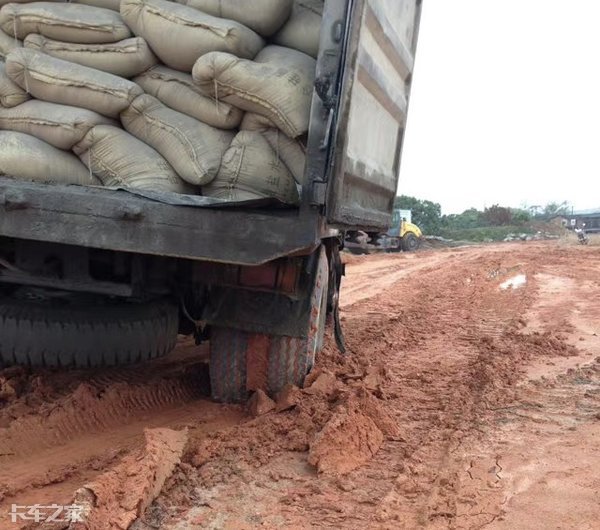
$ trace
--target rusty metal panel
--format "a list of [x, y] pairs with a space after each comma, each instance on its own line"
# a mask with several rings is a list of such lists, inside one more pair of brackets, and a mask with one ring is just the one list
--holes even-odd
[[402, 146], [405, 128], [421, 9], [421, 0], [353, 0], [351, 9], [337, 127], [334, 166], [328, 190], [327, 215], [330, 224], [344, 228], [386, 229], [390, 222], [398, 181]]

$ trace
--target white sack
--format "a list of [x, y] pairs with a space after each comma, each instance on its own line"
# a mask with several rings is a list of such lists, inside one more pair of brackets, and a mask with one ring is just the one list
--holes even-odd
[[0, 174], [26, 180], [71, 184], [92, 185], [97, 185], [101, 184], [78, 158], [71, 153], [60, 150], [30, 135], [11, 131], [0, 131]]
[[52, 57], [29, 48], [18, 48], [10, 52], [6, 61], [6, 70], [10, 78], [37, 99], [90, 109], [106, 116], [117, 117], [135, 98], [143, 93], [142, 89], [135, 83], [111, 74]]
[[183, 180], [194, 185], [205, 185], [214, 179], [219, 169], [222, 157], [234, 137], [233, 133], [218, 129], [171, 109], [152, 96], [146, 94], [137, 98], [126, 111], [121, 114], [121, 120], [126, 130], [155, 149], [167, 160]]
[[240, 57], [253, 58], [264, 45], [263, 39], [248, 28], [236, 22], [211, 16], [192, 8], [165, 0], [123, 0], [121, 4], [121, 14], [135, 35], [143, 37], [163, 63], [178, 70], [190, 72], [196, 60], [201, 56], [212, 51], [223, 51], [232, 53]]
[[315, 58], [318, 56], [323, 7], [323, 0], [295, 0], [292, 14], [289, 20], [277, 34], [273, 38], [274, 43], [301, 51]]
[[207, 186], [203, 188], [203, 195], [235, 201], [265, 198], [276, 198], [285, 203], [292, 204], [297, 204], [299, 200], [298, 190], [292, 174], [285, 165], [278, 157], [265, 138], [259, 132], [242, 131], [235, 138], [224, 156], [217, 177]]
[[215, 127], [223, 129], [233, 129], [238, 127], [243, 116], [243, 111], [224, 102], [215, 100], [202, 94], [200, 90], [194, 83], [191, 75], [163, 66], [155, 66], [133, 79], [146, 93], [155, 97], [171, 108]]
[[0, 62], [0, 105], [5, 108], [14, 107], [30, 99], [31, 96], [9, 78], [6, 72], [5, 65], [4, 63]]
[[98, 7], [101, 8], [109, 9], [114, 11], [119, 12], [120, 8], [120, 0], [70, 0], [75, 3]]
[[16, 39], [10, 36], [3, 31], [0, 30], [0, 57], [3, 61], [10, 51], [15, 48], [23, 46], [22, 41]]
[[234, 20], [248, 27], [263, 36], [269, 37], [279, 30], [289, 18], [293, 8], [293, 0], [252, 0], [250, 9], [247, 0], [176, 0], [180, 3], [200, 10], [212, 16]]
[[194, 66], [192, 74], [194, 81], [205, 95], [223, 101], [247, 111], [265, 116], [287, 135], [295, 138], [307, 132], [308, 128], [315, 75], [316, 61], [304, 53], [278, 46], [268, 46], [261, 51], [254, 61], [240, 59], [230, 54], [219, 52], [209, 53], [200, 58]]
[[157, 192], [166, 192], [187, 193], [189, 189], [163, 157], [152, 148], [120, 128], [106, 125], [100, 125], [92, 128], [80, 143], [75, 145], [73, 149], [85, 165], [102, 181], [105, 186], [118, 187], [126, 187]]
[[157, 58], [143, 39], [139, 37], [126, 39], [115, 43], [99, 44], [80, 44], [57, 41], [50, 39], [38, 34], [29, 34], [23, 42], [24, 46], [44, 53], [54, 57], [106, 72], [122, 77], [128, 78], [138, 75], [158, 63]]
[[299, 140], [290, 138], [282, 132], [277, 129], [265, 118], [259, 115], [251, 113], [246, 113], [240, 126], [240, 130], [254, 131], [259, 132], [263, 135], [277, 155], [289, 169], [297, 183], [303, 185], [305, 178], [306, 154], [305, 143]]
[[67, 42], [84, 43], [102, 43], [115, 42], [131, 37], [131, 32], [118, 13], [110, 10], [80, 4], [43, 2], [34, 2], [23, 4], [7, 4], [0, 9], [0, 28], [9, 35], [22, 39], [32, 33], [38, 33], [47, 37]]
[[16, 107], [8, 109], [0, 109], [0, 129], [23, 132], [36, 137], [60, 149], [69, 150], [84, 137], [91, 128], [100, 124], [115, 125], [114, 121], [91, 110], [37, 100], [31, 100]]

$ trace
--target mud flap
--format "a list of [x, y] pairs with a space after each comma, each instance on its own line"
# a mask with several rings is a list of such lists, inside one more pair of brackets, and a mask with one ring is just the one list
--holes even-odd
[[342, 278], [345, 276], [345, 266], [341, 259], [339, 245], [335, 245], [328, 248], [329, 262], [330, 266], [329, 271], [328, 309], [327, 312], [333, 320], [335, 338], [337, 347], [342, 354], [346, 354], [346, 349], [345, 340], [340, 319], [340, 307], [339, 302]]

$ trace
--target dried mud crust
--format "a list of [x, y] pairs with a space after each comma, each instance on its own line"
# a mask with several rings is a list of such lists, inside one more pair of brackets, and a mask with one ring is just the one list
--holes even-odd
[[167, 301], [155, 301], [142, 304], [120, 304], [91, 306], [82, 304], [67, 307], [46, 305], [31, 301], [0, 298], [0, 365], [23, 365], [39, 367], [91, 367], [121, 365], [149, 359], [164, 355], [173, 349], [177, 338], [178, 324], [178, 307]]

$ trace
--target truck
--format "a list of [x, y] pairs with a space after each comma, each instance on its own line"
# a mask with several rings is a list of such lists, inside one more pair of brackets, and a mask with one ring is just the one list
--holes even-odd
[[181, 335], [194, 336], [197, 342], [209, 340], [211, 397], [220, 402], [242, 402], [259, 389], [274, 395], [288, 384], [302, 385], [323, 346], [326, 320], [331, 319], [338, 347], [345, 349], [339, 316], [339, 297], [344, 268], [340, 255], [347, 231], [382, 232], [390, 227], [399, 173], [421, 9], [421, 0], [325, 0], [307, 146], [306, 182], [299, 207], [285, 207], [265, 201], [219, 204], [202, 201], [202, 197], [20, 181], [6, 176], [0, 178], [0, 363], [57, 368], [110, 366], [143, 361], [169, 353]]
[[367, 254], [377, 252], [401, 252], [399, 251], [411, 252], [415, 251], [420, 247], [423, 237], [422, 231], [417, 225], [412, 223], [412, 214], [411, 210], [394, 209], [392, 217], [392, 223], [387, 232], [381, 233], [369, 234], [363, 231], [347, 231], [345, 246], [351, 253], [358, 254]]

